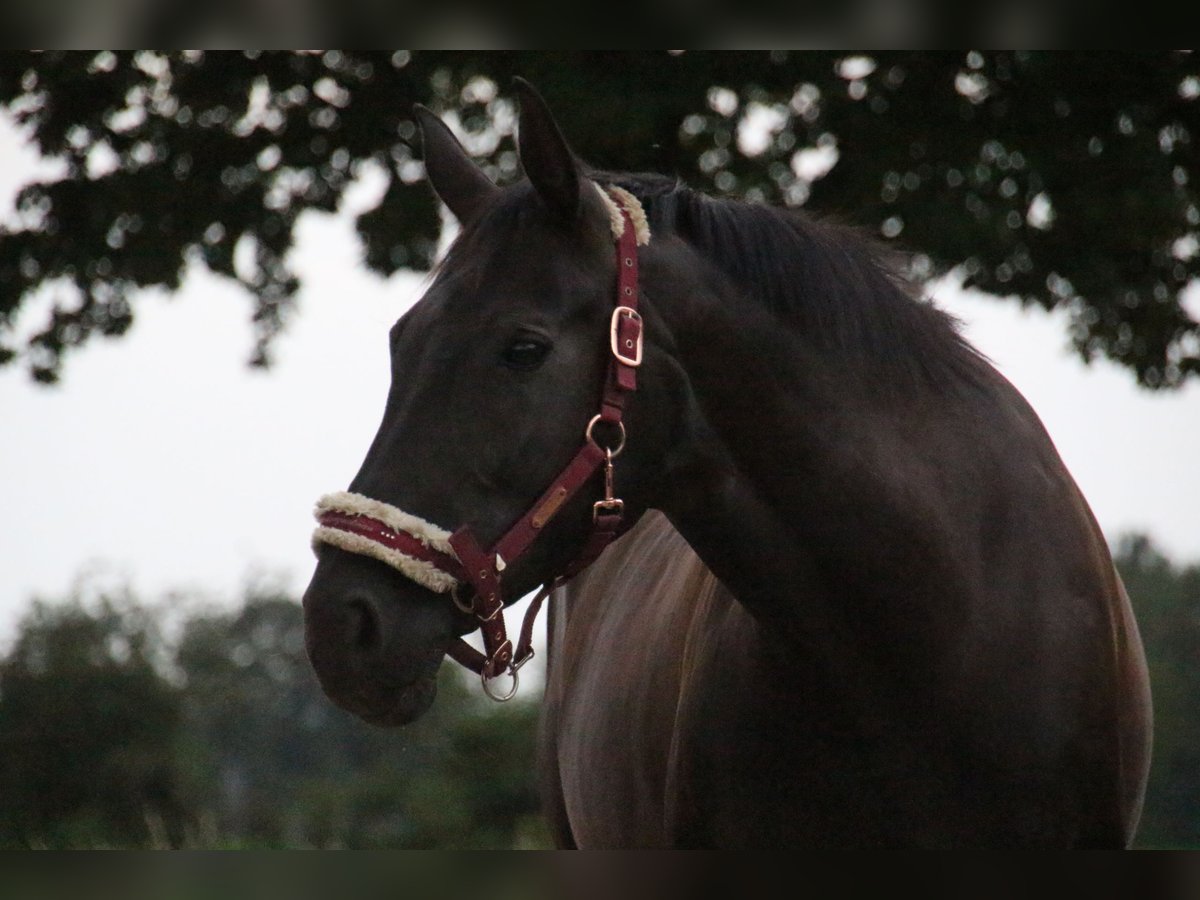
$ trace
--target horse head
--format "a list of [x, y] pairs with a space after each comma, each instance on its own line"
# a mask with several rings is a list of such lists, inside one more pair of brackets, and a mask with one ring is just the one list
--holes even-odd
[[[668, 360], [642, 331], [641, 317], [618, 292], [637, 297], [636, 241], [648, 237], [636, 201], [589, 181], [539, 95], [522, 81], [518, 148], [526, 179], [502, 190], [483, 175], [441, 120], [418, 106], [427, 175], [437, 195], [464, 226], [426, 293], [390, 331], [391, 383], [381, 426], [347, 492], [323, 498], [314, 545], [319, 561], [303, 599], [309, 657], [327, 694], [341, 706], [376, 724], [401, 724], [420, 716], [433, 701], [442, 657], [492, 612], [565, 574], [585, 550], [601, 517], [623, 501], [619, 530], [629, 527], [651, 503], [671, 425], [653, 397], [669, 390], [674, 377]], [[490, 646], [484, 666], [485, 684], [512, 661]], [[520, 552], [507, 560], [498, 548], [518, 545]], [[632, 403], [631, 378], [637, 380], [638, 402]], [[637, 233], [615, 240], [626, 227]]]

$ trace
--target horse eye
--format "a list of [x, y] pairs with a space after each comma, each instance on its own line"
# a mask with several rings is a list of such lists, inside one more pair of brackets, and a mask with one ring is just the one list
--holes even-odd
[[550, 345], [545, 343], [525, 338], [519, 338], [508, 345], [503, 354], [503, 362], [505, 366], [518, 371], [529, 371], [538, 367], [544, 360], [550, 349]]

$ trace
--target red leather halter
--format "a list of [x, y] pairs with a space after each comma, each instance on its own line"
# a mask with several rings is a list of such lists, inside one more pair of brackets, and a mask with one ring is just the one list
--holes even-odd
[[[421, 562], [474, 590], [468, 603], [459, 598], [457, 586], [450, 593], [456, 605], [475, 616], [483, 637], [483, 654], [461, 638], [446, 652], [456, 661], [479, 674], [486, 694], [496, 700], [508, 700], [517, 692], [517, 671], [534, 656], [532, 641], [533, 626], [543, 601], [552, 591], [594, 561], [621, 530], [624, 503], [613, 494], [613, 462], [625, 446], [624, 406], [628, 395], [636, 390], [636, 371], [642, 360], [643, 336], [642, 319], [638, 311], [638, 263], [636, 226], [620, 197], [615, 196], [624, 227], [617, 239], [617, 294], [607, 337], [610, 354], [598, 413], [587, 423], [581, 448], [538, 500], [490, 549], [483, 550], [469, 525], [460, 527], [448, 539], [454, 556], [430, 546], [426, 539], [359, 512], [327, 509], [317, 512], [320, 527], [358, 537]], [[605, 496], [593, 505], [593, 528], [578, 557], [561, 573], [544, 584], [528, 608], [516, 648], [507, 637], [503, 614], [502, 576], [504, 569], [523, 555], [554, 516], [602, 467], [605, 473]], [[489, 682], [506, 671], [513, 677], [509, 692], [495, 693]], [[612, 434], [616, 445], [602, 445], [595, 432], [600, 426]]]

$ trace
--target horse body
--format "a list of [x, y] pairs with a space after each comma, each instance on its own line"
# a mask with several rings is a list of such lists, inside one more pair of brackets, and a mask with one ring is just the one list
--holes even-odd
[[[539, 766], [549, 814], [563, 846], [1123, 847], [1133, 839], [1149, 761], [1150, 702], [1137, 627], [1098, 526], [1032, 409], [935, 309], [907, 295], [863, 240], [790, 212], [713, 200], [660, 177], [589, 172], [633, 195], [655, 236], [639, 255], [646, 350], [626, 412], [628, 448], [616, 464], [616, 485], [632, 530], [567, 587], [553, 616]], [[616, 272], [607, 213], [536, 93], [524, 90], [519, 148], [529, 181], [501, 191], [487, 181], [437, 120], [423, 116], [427, 169], [436, 190], [466, 226], [428, 294], [393, 330], [393, 383], [382, 427], [350, 489], [391, 509], [397, 521], [467, 522], [484, 546], [497, 541], [573, 456], [605, 370]], [[478, 625], [469, 613], [375, 559], [325, 545], [304, 602], [310, 658], [331, 697], [373, 722], [401, 725], [433, 702], [436, 666], [455, 638]], [[567, 499], [522, 559], [500, 562], [510, 601], [563, 572], [588, 539], [594, 496]]]
[[[1102, 708], [1092, 712], [1094, 730], [1076, 725], [1065, 735], [1062, 722], [1078, 720], [1076, 710], [1043, 710], [1039, 718], [1023, 713], [1028, 698], [1009, 686], [1004, 668], [991, 669], [991, 721], [983, 724], [966, 699], [933, 708], [935, 690], [917, 688], [895, 706], [847, 704], [847, 686], [814, 669], [803, 645], [785, 643], [755, 620], [713, 576], [664, 517], [654, 512], [567, 590], [555, 615], [539, 745], [540, 780], [550, 821], [561, 847], [767, 847], [1126, 846], [1137, 820], [1146, 767], [1147, 698], [1139, 686], [1145, 674], [1137, 654], [1128, 651], [1131, 622], [1119, 623], [1112, 667], [1093, 678], [1094, 697], [1124, 694], [1117, 716]], [[1088, 754], [1097, 740], [1105, 752]]]
[[[660, 517], [636, 531], [568, 589], [566, 624], [556, 627], [543, 730], [543, 782], [562, 791], [558, 819], [582, 845], [770, 846], [1125, 846], [1132, 838], [1148, 761], [1149, 702], [1138, 636], [1100, 531], [1032, 409], [983, 359], [964, 353], [943, 380], [920, 376], [878, 387], [887, 369], [867, 366], [857, 378], [840, 357], [806, 349], [803, 340], [711, 286], [722, 283], [697, 260], [648, 256], [647, 266], [670, 269], [654, 299], [670, 333], [687, 370], [701, 424], [673, 461], [661, 506], [680, 532]], [[693, 547], [721, 574], [719, 582], [693, 554]]]

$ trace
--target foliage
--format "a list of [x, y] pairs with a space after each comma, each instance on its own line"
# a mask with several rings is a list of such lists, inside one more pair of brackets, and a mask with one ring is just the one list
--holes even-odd
[[[513, 74], [523, 74], [542, 89], [575, 147], [596, 166], [673, 173], [700, 188], [757, 201], [784, 201], [859, 222], [914, 253], [913, 275], [926, 278], [957, 266], [967, 284], [1070, 313], [1070, 334], [1082, 356], [1109, 355], [1150, 387], [1173, 386], [1200, 371], [1200, 327], [1181, 296], [1198, 271], [1197, 134], [1200, 64], [1193, 52], [889, 52], [866, 54], [774, 51], [403, 52], [391, 53], [12, 53], [0, 58], [0, 102], [21, 122], [43, 155], [63, 162], [64, 177], [28, 186], [19, 198], [20, 225], [0, 234], [0, 355], [26, 359], [35, 379], [55, 380], [64, 354], [96, 333], [119, 335], [130, 326], [138, 288], [176, 288], [192, 263], [242, 282], [255, 295], [256, 363], [267, 363], [269, 342], [283, 325], [297, 284], [287, 263], [297, 219], [304, 210], [334, 211], [345, 188], [366, 164], [384, 173], [388, 185], [378, 206], [357, 218], [366, 264], [380, 274], [430, 266], [439, 230], [437, 209], [423, 181], [411, 104], [420, 101], [456, 118], [485, 171], [503, 183], [517, 177], [512, 104], [503, 93]], [[49, 323], [23, 348], [13, 345], [12, 324], [38, 291], [56, 298]]]
[[126, 600], [108, 599], [91, 611], [76, 601], [64, 604], [36, 603], [21, 625], [20, 639], [0, 667], [0, 829], [0, 843], [11, 846], [79, 847], [179, 837], [182, 820], [177, 796], [172, 741], [180, 723], [177, 695], [155, 667], [159, 638], [154, 622], [142, 609]]
[[1116, 561], [1134, 605], [1148, 657], [1155, 717], [1153, 759], [1144, 815], [1139, 835], [1140, 844], [1152, 847], [1200, 847], [1200, 705], [1196, 704], [1200, 693], [1200, 565], [1176, 566], [1166, 559], [1145, 536], [1135, 535], [1124, 538], [1118, 546]]
[[236, 612], [201, 611], [186, 615], [178, 641], [166, 642], [155, 624], [164, 613], [134, 604], [38, 604], [22, 624], [20, 638], [0, 670], [0, 741], [6, 765], [0, 775], [0, 846], [103, 846], [431, 848], [499, 848], [545, 843], [530, 767], [536, 704], [527, 700], [500, 710], [482, 704], [450, 666], [442, 672], [439, 700], [427, 718], [403, 730], [375, 729], [334, 708], [319, 690], [304, 653], [301, 613], [295, 602], [279, 596], [251, 595]]

